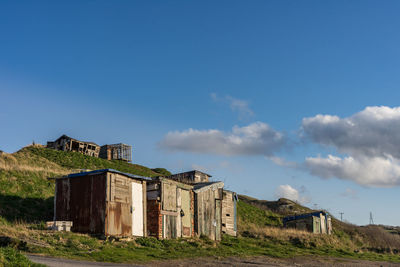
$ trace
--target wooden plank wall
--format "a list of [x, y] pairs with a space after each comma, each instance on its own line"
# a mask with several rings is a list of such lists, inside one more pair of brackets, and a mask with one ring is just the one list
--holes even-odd
[[215, 192], [211, 190], [207, 190], [200, 192], [196, 193], [197, 214], [196, 219], [197, 227], [197, 235], [203, 235], [207, 236], [214, 241], [216, 238], [216, 225], [217, 227], [215, 209], [216, 209], [215, 204]]
[[235, 193], [231, 192], [224, 191], [223, 195], [222, 208], [222, 232], [227, 234], [229, 235], [236, 236], [235, 223], [236, 218], [235, 217], [235, 203], [234, 194]]

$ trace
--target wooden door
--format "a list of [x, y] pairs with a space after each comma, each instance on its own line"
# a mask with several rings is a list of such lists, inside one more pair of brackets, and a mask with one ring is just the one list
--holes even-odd
[[144, 223], [143, 216], [143, 185], [140, 183], [132, 182], [132, 235], [137, 236], [142, 236], [144, 235], [144, 231], [143, 227]]
[[185, 237], [190, 237], [191, 235], [191, 210], [190, 208], [191, 204], [190, 191], [181, 189], [181, 208], [183, 212], [181, 217], [182, 223], [181, 222], [182, 228], [182, 236]]

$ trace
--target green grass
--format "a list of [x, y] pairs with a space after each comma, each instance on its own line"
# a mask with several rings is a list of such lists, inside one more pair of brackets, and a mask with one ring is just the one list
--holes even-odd
[[[399, 256], [389, 253], [368, 252], [369, 248], [377, 248], [377, 251], [388, 251], [380, 244], [392, 244], [391, 248], [397, 247], [396, 242], [383, 236], [382, 232], [369, 228], [360, 233], [360, 228], [334, 221], [334, 236], [304, 235], [281, 231], [283, 214], [277, 214], [280, 203], [289, 203], [295, 210], [303, 208], [297, 204], [282, 200], [273, 202], [261, 201], [249, 198], [244, 201], [239, 201], [237, 205], [239, 237], [235, 238], [224, 235], [221, 243], [216, 243], [205, 238], [185, 240], [157, 240], [153, 238], [140, 238], [130, 242], [103, 240], [87, 235], [71, 233], [44, 231], [44, 221], [52, 219], [53, 208], [54, 182], [46, 179], [50, 177], [56, 177], [83, 169], [104, 169], [108, 168], [143, 176], [156, 176], [160, 173], [166, 175], [168, 171], [161, 168], [152, 169], [142, 166], [119, 161], [112, 161], [86, 156], [78, 153], [57, 151], [36, 146], [31, 146], [11, 155], [0, 157], [0, 237], [12, 238], [8, 244], [0, 244], [0, 263], [18, 266], [29, 266], [30, 262], [22, 262], [28, 260], [17, 250], [60, 257], [98, 261], [121, 262], [147, 262], [153, 260], [214, 256], [218, 257], [237, 256], [256, 256], [289, 257], [307, 255], [328, 256], [399, 262]], [[367, 239], [367, 235], [382, 236], [386, 239], [376, 240]]]
[[31, 266], [32, 267], [40, 267], [45, 265], [37, 264], [32, 262], [26, 257], [17, 250], [9, 247], [0, 247], [0, 267], [5, 266], [3, 267], [9, 266], [22, 267], [26, 266], [27, 267]]
[[28, 251], [32, 253], [39, 253], [59, 257], [103, 262], [128, 263], [140, 263], [149, 261], [199, 257], [226, 257], [267, 256], [281, 258], [288, 258], [298, 256], [307, 256], [338, 257], [378, 261], [383, 261], [400, 262], [400, 256], [391, 254], [381, 254], [369, 252], [359, 253], [345, 247], [340, 248], [326, 244], [322, 246], [316, 247], [311, 243], [294, 241], [292, 240], [286, 241], [263, 238], [231, 237], [224, 234], [221, 243], [216, 243], [204, 238], [193, 239], [185, 240], [181, 239], [173, 240], [158, 240], [154, 238], [139, 238], [133, 241], [119, 241], [101, 240], [86, 235], [62, 232], [52, 234], [40, 235], [41, 240], [49, 244], [49, 247], [37, 246], [29, 246]]
[[63, 167], [71, 169], [88, 169], [92, 170], [101, 169], [115, 169], [122, 172], [125, 172], [137, 175], [152, 177], [160, 175], [160, 174], [144, 166], [139, 165], [117, 160], [113, 160], [111, 161], [99, 158], [88, 156], [75, 152], [70, 152], [58, 151], [51, 149], [31, 146], [23, 149], [19, 152], [25, 152], [40, 156]]
[[254, 224], [258, 226], [282, 226], [282, 220], [280, 215], [267, 210], [264, 210], [252, 205], [247, 203], [243, 201], [238, 201], [237, 207], [238, 217], [242, 224], [250, 223]]
[[[46, 179], [53, 177], [57, 177], [84, 169], [96, 170], [97, 169], [114, 169], [132, 174], [151, 177], [160, 175], [160, 174], [146, 167], [117, 160], [113, 161], [87, 156], [79, 153], [58, 151], [37, 146], [28, 146], [11, 155], [0, 157], [0, 216], [10, 221], [16, 221], [37, 222], [43, 220], [51, 220], [53, 211], [54, 181]], [[168, 172], [166, 169], [158, 168], [161, 172]]]

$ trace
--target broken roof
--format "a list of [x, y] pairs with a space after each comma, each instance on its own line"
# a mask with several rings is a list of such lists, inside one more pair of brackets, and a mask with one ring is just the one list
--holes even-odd
[[89, 144], [99, 146], [99, 145], [93, 142], [89, 141], [82, 141], [71, 137], [64, 134], [63, 135], [56, 139], [56, 141], [60, 139], [65, 138], [73, 140], [80, 142]]

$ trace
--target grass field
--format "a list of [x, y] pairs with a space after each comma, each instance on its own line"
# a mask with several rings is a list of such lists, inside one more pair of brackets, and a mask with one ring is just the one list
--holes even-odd
[[[185, 240], [157, 240], [153, 238], [141, 238], [130, 241], [111, 239], [106, 240], [97, 237], [81, 234], [46, 231], [44, 222], [52, 218], [53, 206], [54, 182], [46, 178], [60, 176], [83, 169], [100, 169], [109, 168], [144, 176], [154, 176], [159, 175], [158, 171], [168, 175], [168, 170], [160, 168], [151, 169], [143, 166], [117, 161], [111, 161], [85, 156], [77, 153], [56, 151], [37, 146], [30, 146], [15, 153], [0, 155], [0, 266], [29, 266], [29, 261], [19, 252], [28, 252], [60, 257], [98, 261], [121, 262], [147, 262], [153, 260], [214, 256], [218, 257], [237, 256], [256, 256], [289, 257], [307, 255], [313, 255], [399, 262], [400, 238], [398, 234], [392, 234], [384, 228], [377, 226], [360, 227], [333, 220], [334, 235], [318, 235], [305, 232], [282, 228], [282, 217], [291, 212], [304, 212], [310, 210], [289, 200], [265, 201], [242, 196], [238, 204], [238, 238], [223, 236], [223, 240], [217, 243], [204, 238]], [[282, 210], [282, 207], [290, 207], [290, 210]], [[392, 233], [397, 233], [391, 229]]]

